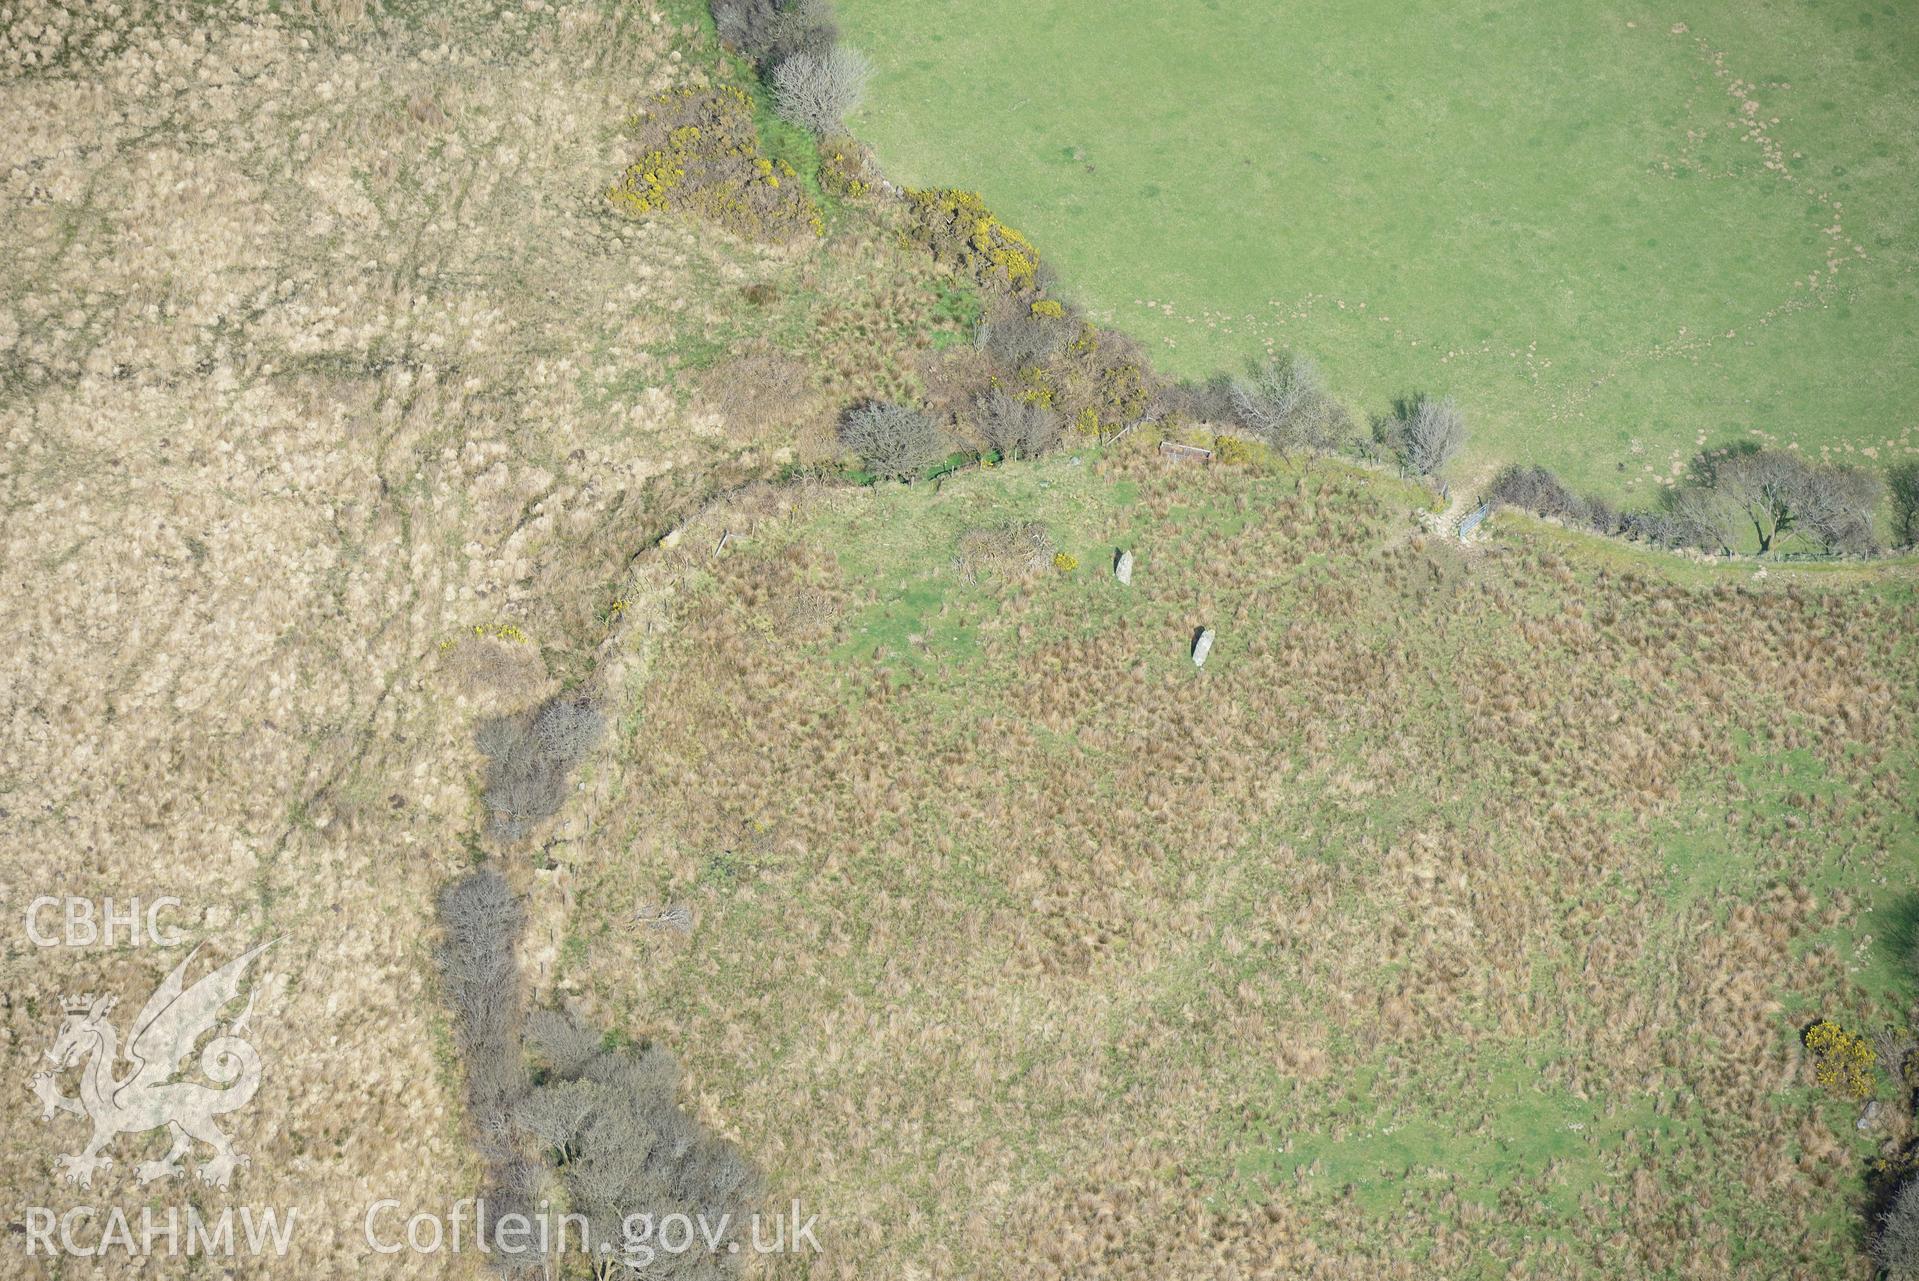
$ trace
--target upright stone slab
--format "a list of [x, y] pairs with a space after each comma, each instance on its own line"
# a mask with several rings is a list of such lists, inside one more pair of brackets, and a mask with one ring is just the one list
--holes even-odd
[[1133, 552], [1121, 549], [1117, 554], [1114, 566], [1114, 574], [1118, 582], [1122, 585], [1130, 585], [1134, 562]]
[[1206, 661], [1214, 642], [1214, 630], [1210, 628], [1202, 628], [1193, 645], [1192, 652], [1192, 659], [1196, 667], [1203, 667]]

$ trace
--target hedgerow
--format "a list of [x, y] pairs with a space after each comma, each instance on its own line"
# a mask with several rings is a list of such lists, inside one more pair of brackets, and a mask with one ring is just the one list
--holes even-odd
[[[1005, 456], [1029, 453], [1021, 423], [995, 398], [991, 416], [978, 412], [1001, 393], [1084, 436], [1101, 440], [1146, 416], [1240, 426], [1289, 463], [1356, 444], [1363, 458], [1396, 458], [1405, 469], [1435, 479], [1466, 444], [1465, 416], [1451, 399], [1419, 395], [1400, 402], [1391, 416], [1375, 420], [1372, 444], [1353, 437], [1351, 415], [1325, 389], [1310, 358], [1290, 353], [1262, 365], [1250, 379], [1223, 378], [1166, 389], [1137, 354], [1117, 359], [1101, 349], [1120, 339], [1082, 319], [1052, 293], [1051, 274], [1031, 240], [993, 213], [978, 193], [954, 188], [921, 188], [902, 193], [909, 237], [970, 283], [1005, 300], [978, 329], [977, 344], [992, 366], [986, 382], [937, 399], [944, 423], [965, 428], [969, 403], [985, 450]], [[1599, 532], [1657, 544], [1732, 554], [1753, 530], [1763, 556], [1788, 532], [1826, 554], [1869, 554], [1877, 550], [1876, 513], [1887, 485], [1863, 469], [1810, 463], [1790, 453], [1744, 445], [1699, 455], [1690, 482], [1666, 491], [1655, 509], [1621, 513], [1603, 500], [1575, 495], [1544, 468], [1507, 467], [1486, 497]], [[865, 80], [867, 63], [839, 45], [829, 0], [711, 0], [722, 41], [752, 59], [783, 117], [824, 135], [837, 128]], [[716, 144], [674, 120], [612, 192], [615, 203], [635, 213], [687, 206], [752, 235], [782, 219], [755, 206], [781, 187], [772, 163], [726, 136], [717, 145], [721, 153], [751, 157], [752, 170], [725, 176], [748, 194], [692, 177], [692, 164]], [[879, 181], [865, 147], [839, 135], [820, 145], [819, 188], [840, 196], [865, 197]], [[1895, 544], [1910, 545], [1919, 526], [1919, 464], [1889, 472]], [[725, 89], [719, 111], [743, 117], [748, 148], [753, 134], [745, 94]], [[820, 228], [819, 214], [795, 191], [784, 221]], [[1250, 456], [1238, 443], [1223, 448], [1235, 458]]]
[[[1663, 492], [1656, 508], [1622, 512], [1601, 499], [1577, 495], [1546, 468], [1511, 465], [1500, 472], [1486, 493], [1487, 500], [1597, 531], [1669, 547], [1732, 555], [1755, 544], [1759, 556], [1779, 552], [1789, 535], [1827, 555], [1871, 555], [1880, 548], [1874, 520], [1886, 487], [1877, 475], [1855, 467], [1811, 462], [1789, 452], [1745, 444], [1702, 452], [1688, 469], [1685, 482]], [[1899, 471], [1889, 472], [1895, 497], [1893, 517], [1897, 533]]]
[[1496, 476], [1485, 496], [1486, 501], [1510, 506], [1608, 534], [1619, 532], [1621, 525], [1619, 514], [1603, 501], [1584, 498], [1574, 493], [1551, 471], [1542, 467], [1509, 465]]

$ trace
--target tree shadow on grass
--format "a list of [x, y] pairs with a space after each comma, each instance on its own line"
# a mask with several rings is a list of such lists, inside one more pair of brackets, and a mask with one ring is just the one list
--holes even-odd
[[1919, 986], [1919, 893], [1908, 893], [1886, 908], [1886, 924], [1875, 939], [1876, 949], [1882, 952], [1895, 970], [1910, 984]]

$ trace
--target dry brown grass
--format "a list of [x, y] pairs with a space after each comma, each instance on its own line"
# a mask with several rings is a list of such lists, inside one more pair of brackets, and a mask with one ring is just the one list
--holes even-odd
[[[620, 162], [614, 131], [647, 95], [707, 80], [692, 37], [651, 5], [534, 4], [58, 5], [27, 1], [0, 19], [0, 257], [12, 264], [0, 286], [0, 543], [10, 640], [0, 664], [0, 882], [10, 914], [0, 1087], [21, 1101], [69, 991], [118, 992], [129, 1016], [178, 954], [28, 949], [18, 914], [35, 894], [180, 896], [179, 923], [221, 958], [272, 937], [270, 990], [252, 1021], [267, 1083], [231, 1128], [253, 1162], [234, 1186], [233, 1203], [298, 1206], [307, 1224], [287, 1261], [240, 1261], [245, 1275], [446, 1275], [480, 1262], [369, 1256], [359, 1237], [361, 1205], [385, 1194], [437, 1209], [477, 1184], [428, 955], [434, 889], [464, 864], [479, 821], [472, 724], [590, 675], [609, 626], [651, 608], [642, 591], [615, 609], [628, 560], [706, 498], [789, 457], [804, 423], [679, 404], [685, 344], [731, 325], [743, 288], [804, 280], [856, 317], [896, 303], [896, 280], [841, 245], [767, 249], [670, 218], [635, 223], [608, 216], [601, 199]], [[119, 1140], [118, 1162], [89, 1193], [56, 1184], [51, 1160], [83, 1139], [77, 1118], [49, 1125], [10, 1101], [0, 1126], [0, 1174], [19, 1205], [141, 1204], [129, 1171], [154, 1136]], [[806, 363], [808, 386], [863, 387], [844, 353]], [[789, 601], [781, 625], [830, 632], [831, 600]], [[52, 1275], [8, 1245], [7, 1275]], [[534, 929], [558, 929], [543, 898]]]
[[962, 582], [974, 583], [984, 579], [1015, 583], [1047, 568], [1056, 553], [1056, 544], [1044, 526], [1036, 522], [1020, 522], [967, 530], [960, 536], [953, 569]]
[[[1145, 443], [1093, 468], [973, 474], [940, 492], [817, 497], [735, 545], [674, 567], [673, 624], [645, 640], [648, 676], [624, 682], [636, 726], [629, 753], [578, 821], [595, 834], [561, 860], [588, 884], [571, 927], [583, 948], [559, 980], [611, 1020], [681, 1028], [693, 1076], [781, 1185], [827, 1212], [833, 1253], [804, 1276], [1366, 1276], [1530, 1276], [1812, 1276], [1861, 1266], [1845, 1232], [1859, 1195], [1848, 1113], [1815, 1100], [1794, 1035], [1803, 1010], [1836, 1010], [1860, 1025], [1901, 1012], [1855, 978], [1877, 884], [1903, 858], [1896, 795], [1912, 756], [1894, 744], [1919, 695], [1910, 592], [1881, 586], [1677, 581], [1506, 540], [1475, 556], [1419, 535], [1393, 487], [1335, 469], [1316, 493], [1238, 469], [1163, 468]], [[1021, 524], [1001, 509], [1047, 517], [1068, 551], [1131, 544], [1144, 554], [1130, 592], [1098, 570], [970, 587], [950, 552]], [[836, 634], [807, 641], [743, 623], [787, 591], [825, 582], [844, 606]], [[593, 902], [689, 901], [700, 923], [691, 938], [615, 934]], [[1223, 644], [1200, 676], [1183, 657], [1194, 619], [1217, 624]], [[1050, 496], [991, 498], [1041, 473]]]
[[795, 357], [759, 352], [728, 358], [698, 379], [700, 399], [724, 420], [731, 438], [742, 443], [753, 443], [765, 438], [788, 439], [807, 428], [830, 430], [836, 406], [810, 385], [812, 369]]

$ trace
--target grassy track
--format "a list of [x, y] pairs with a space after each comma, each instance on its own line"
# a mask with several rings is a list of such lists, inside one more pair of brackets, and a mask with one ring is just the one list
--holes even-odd
[[1919, 10], [1887, 4], [1514, 5], [1500, 0], [1369, 6], [1238, 5], [1209, 0], [1049, 6], [846, 0], [840, 6], [849, 39], [872, 52], [880, 74], [855, 128], [906, 183], [973, 186], [1034, 237], [1089, 307], [1146, 338], [1169, 368], [1200, 375], [1287, 344], [1318, 353], [1343, 392], [1372, 410], [1413, 387], [1455, 392], [1475, 415], [1479, 457], [1543, 461], [1591, 487], [1642, 495], [1699, 445], [1758, 430], [1816, 452], [1919, 450], [1911, 393], [1919, 388], [1919, 300], [1910, 176], [1919, 157]]

